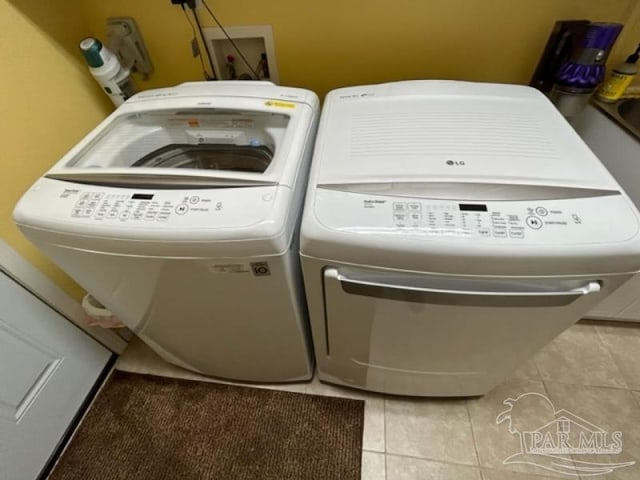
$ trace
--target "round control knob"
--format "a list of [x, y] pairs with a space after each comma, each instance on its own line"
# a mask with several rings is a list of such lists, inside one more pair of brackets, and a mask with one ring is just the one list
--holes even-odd
[[535, 210], [536, 214], [540, 216], [545, 216], [549, 213], [547, 209], [543, 207], [537, 207]]

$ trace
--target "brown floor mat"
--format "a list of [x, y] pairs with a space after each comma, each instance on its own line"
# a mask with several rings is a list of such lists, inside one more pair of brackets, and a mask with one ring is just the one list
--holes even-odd
[[97, 398], [51, 474], [50, 479], [71, 479], [94, 480], [130, 479], [177, 480], [204, 479], [319, 480], [326, 479], [359, 480], [364, 412], [364, 401], [354, 400], [158, 377], [114, 371]]

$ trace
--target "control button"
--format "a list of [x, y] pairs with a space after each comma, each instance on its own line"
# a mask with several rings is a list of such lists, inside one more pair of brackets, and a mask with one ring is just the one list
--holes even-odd
[[536, 213], [540, 216], [545, 216], [549, 213], [547, 209], [543, 207], [538, 207], [535, 209]]
[[507, 237], [507, 233], [506, 229], [500, 228], [498, 228], [493, 230], [493, 236], [497, 238], [505, 238]]
[[72, 211], [72, 216], [74, 217], [78, 217], [82, 216], [83, 209], [81, 208], [74, 208]]
[[92, 201], [93, 200], [100, 200], [102, 198], [103, 194], [101, 193], [92, 193], [90, 197]]
[[526, 222], [529, 227], [533, 229], [539, 229], [543, 226], [543, 222], [542, 221], [539, 217], [534, 216], [531, 216], [527, 217]]
[[509, 235], [511, 238], [515, 238], [520, 239], [524, 238], [524, 230], [522, 229], [510, 229], [509, 231]]
[[84, 199], [82, 199], [77, 202], [75, 206], [78, 207], [83, 207], [87, 206], [88, 200]]
[[576, 214], [572, 214], [572, 219], [573, 219], [575, 224], [581, 224], [582, 222], [581, 218]]
[[155, 220], [155, 219], [157, 212], [149, 212], [144, 216], [144, 220], [146, 221], [150, 221]]
[[421, 203], [410, 203], [409, 202], [408, 207], [411, 212], [420, 212], [421, 210]]
[[144, 218], [144, 216], [142, 212], [139, 212], [137, 211], [133, 213], [132, 218], [135, 220], [140, 220]]
[[200, 197], [196, 195], [189, 197], [189, 203], [192, 204], [196, 204], [200, 201]]
[[97, 220], [103, 220], [105, 216], [105, 213], [103, 212], [97, 212], [94, 218]]
[[412, 213], [411, 212], [410, 217], [413, 221], [419, 222], [422, 218], [422, 217], [421, 213]]
[[96, 209], [90, 208], [85, 208], [83, 211], [83, 216], [89, 217], [92, 216], [95, 210]]
[[396, 202], [394, 202], [393, 205], [393, 210], [397, 212], [403, 212], [407, 210], [407, 206], [406, 203]]
[[87, 192], [88, 193], [82, 193], [80, 196], [80, 200], [88, 200], [90, 198], [91, 194]]
[[482, 228], [478, 229], [478, 234], [482, 237], [487, 237], [491, 236], [490, 230], [487, 228]]
[[118, 217], [118, 211], [116, 210], [110, 210], [107, 215], [107, 218], [112, 219], [114, 219]]
[[130, 215], [128, 211], [123, 211], [125, 212], [120, 213], [119, 218], [121, 220], [126, 220], [128, 219]]
[[163, 221], [163, 222], [168, 220], [169, 216], [168, 212], [167, 214], [162, 213], [157, 216], [157, 221]]
[[406, 219], [406, 214], [402, 213], [398, 213], [394, 214], [394, 219], [397, 221], [404, 222]]
[[92, 208], [93, 208], [97, 207], [98, 203], [98, 202], [93, 200], [88, 202], [87, 207]]
[[183, 203], [184, 204], [180, 204], [175, 208], [175, 212], [179, 215], [183, 215], [187, 213], [189, 209], [189, 207], [188, 205]]

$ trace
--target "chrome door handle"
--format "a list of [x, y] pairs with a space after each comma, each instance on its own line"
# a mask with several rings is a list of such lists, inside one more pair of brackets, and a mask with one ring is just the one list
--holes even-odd
[[344, 292], [351, 294], [396, 300], [443, 305], [462, 306], [542, 307], [567, 305], [584, 296], [600, 292], [601, 284], [597, 281], [591, 281], [585, 285], [574, 289], [551, 291], [483, 291], [443, 289], [392, 284], [349, 278], [336, 269], [330, 268], [325, 270], [325, 276], [339, 281]]

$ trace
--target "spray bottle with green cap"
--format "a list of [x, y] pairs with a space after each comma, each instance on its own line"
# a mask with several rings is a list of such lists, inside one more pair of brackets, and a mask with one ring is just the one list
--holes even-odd
[[623, 94], [638, 72], [638, 68], [637, 63], [640, 57], [640, 44], [634, 52], [627, 58], [625, 62], [615, 66], [612, 73], [607, 81], [603, 83], [596, 95], [597, 99], [604, 102], [608, 102], [612, 103], [618, 100]]
[[80, 42], [80, 49], [89, 67], [89, 69], [94, 77], [116, 106], [121, 105], [126, 99], [135, 94], [137, 90], [132, 78], [130, 69], [122, 65], [115, 54], [105, 47], [98, 39], [91, 37], [87, 37]]

